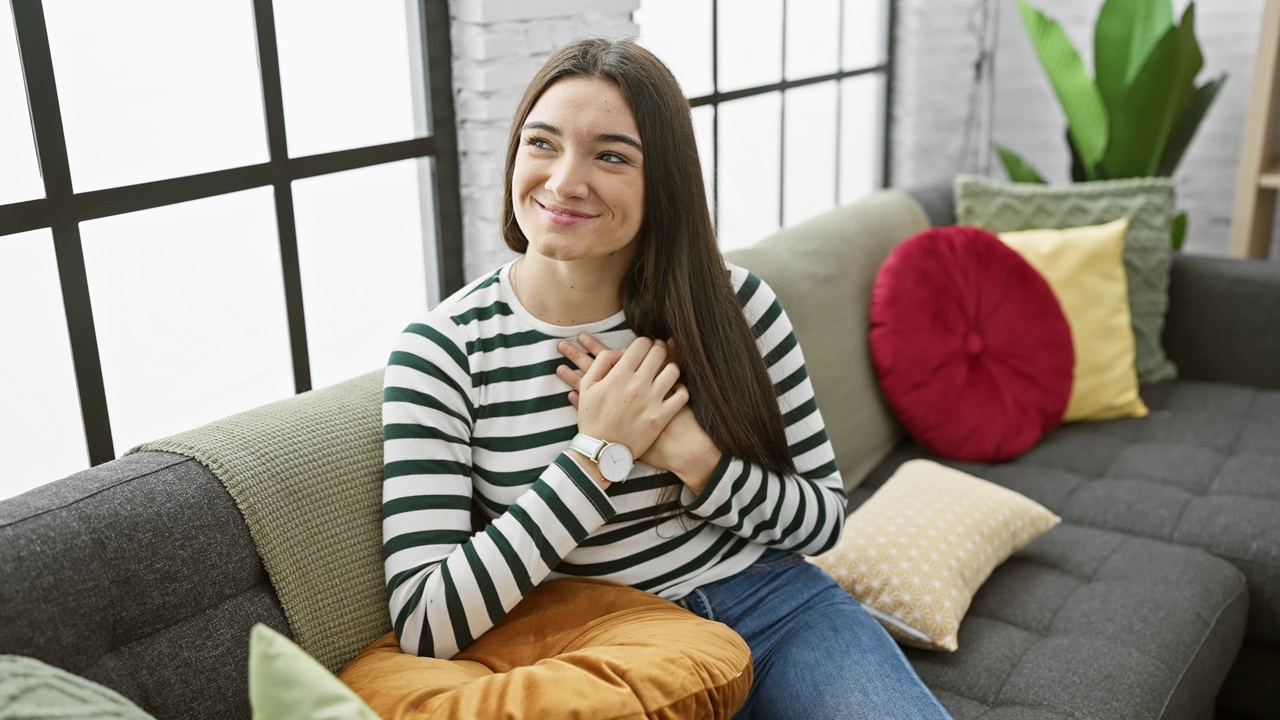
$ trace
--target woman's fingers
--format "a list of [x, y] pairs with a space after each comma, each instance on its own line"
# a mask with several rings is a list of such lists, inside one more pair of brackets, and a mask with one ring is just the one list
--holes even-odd
[[562, 365], [557, 367], [556, 372], [557, 377], [567, 384], [571, 389], [575, 391], [579, 390], [582, 380], [582, 376], [575, 372], [567, 366]]
[[654, 391], [663, 397], [668, 397], [675, 386], [680, 376], [680, 370], [679, 366], [673, 363], [665, 363], [660, 369], [654, 379], [653, 384]]
[[[628, 369], [633, 372], [637, 371], [654, 348], [654, 341], [647, 337], [637, 337], [617, 361], [617, 366]], [[597, 355], [597, 359], [609, 355], [611, 351], [606, 351]], [[652, 373], [647, 376], [652, 378]]]
[[581, 371], [585, 373], [591, 366], [593, 359], [592, 355], [567, 340], [562, 340], [557, 345], [557, 350], [569, 360]]
[[689, 398], [687, 387], [681, 383], [677, 383], [672, 390], [665, 398], [662, 402], [662, 411], [665, 418], [664, 426], [674, 418], [676, 414], [688, 404]]
[[[668, 356], [666, 342], [662, 340], [653, 340], [637, 371], [642, 377], [657, 379], [659, 374], [668, 363]], [[662, 388], [665, 394], [666, 388]]]
[[592, 355], [597, 355], [601, 352], [613, 349], [606, 345], [593, 335], [586, 333], [581, 333], [577, 338], [585, 350]]

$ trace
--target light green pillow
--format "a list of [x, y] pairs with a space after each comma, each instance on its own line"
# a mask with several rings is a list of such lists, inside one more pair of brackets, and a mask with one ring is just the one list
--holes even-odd
[[249, 692], [252, 715], [255, 720], [379, 720], [377, 715], [349, 688], [317, 661], [286, 637], [258, 622], [251, 631], [249, 666]]
[[1139, 178], [1085, 182], [1059, 186], [1014, 183], [978, 176], [957, 176], [954, 185], [957, 224], [978, 226], [995, 233], [1036, 229], [1063, 229], [1104, 224], [1122, 218], [1130, 219], [1123, 253], [1136, 354], [1135, 368], [1140, 383], [1151, 383], [1176, 378], [1176, 366], [1167, 358], [1161, 341], [1168, 304], [1169, 275], [1172, 256], [1170, 236], [1174, 205], [1174, 188], [1171, 178]]
[[774, 291], [794, 326], [846, 490], [852, 490], [898, 443], [904, 433], [881, 395], [868, 344], [869, 310], [872, 289], [878, 269], [890, 252], [911, 236], [930, 227], [921, 205], [899, 190], [881, 190], [851, 204], [775, 234], [752, 247], [725, 254], [729, 261], [757, 273]]
[[153, 716], [147, 713], [116, 692], [77, 675], [29, 657], [14, 655], [0, 655], [0, 718], [7, 720], [59, 720], [75, 718], [93, 718], [97, 720], [154, 720]]

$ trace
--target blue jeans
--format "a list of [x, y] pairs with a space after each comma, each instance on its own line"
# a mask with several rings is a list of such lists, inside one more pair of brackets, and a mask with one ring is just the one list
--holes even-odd
[[746, 702], [734, 718], [833, 720], [841, 718], [910, 719], [951, 718], [918, 676], [890, 635], [845, 591], [824, 572], [791, 552], [769, 550], [745, 571], [696, 589], [676, 603], [700, 616], [725, 623], [743, 637], [751, 649], [755, 679]]

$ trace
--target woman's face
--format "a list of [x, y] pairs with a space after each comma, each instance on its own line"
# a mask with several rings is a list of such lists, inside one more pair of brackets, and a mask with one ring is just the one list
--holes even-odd
[[644, 213], [644, 156], [635, 119], [618, 85], [602, 80], [570, 76], [549, 86], [531, 109], [522, 128], [511, 181], [514, 215], [529, 244], [528, 252], [563, 261], [610, 259], [629, 266]]

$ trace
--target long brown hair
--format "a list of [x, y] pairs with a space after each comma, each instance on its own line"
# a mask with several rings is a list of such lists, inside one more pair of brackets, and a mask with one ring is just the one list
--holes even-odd
[[713, 232], [688, 102], [670, 70], [650, 52], [631, 41], [588, 38], [569, 43], [548, 60], [528, 86], [515, 113], [509, 136], [504, 182], [503, 237], [510, 249], [523, 254], [529, 245], [514, 216], [511, 180], [523, 125], [535, 103], [552, 83], [571, 76], [605, 80], [618, 85], [629, 104], [645, 149], [645, 216], [639, 231], [637, 252], [621, 292], [628, 324], [638, 336], [675, 339], [682, 381], [686, 384], [695, 416], [721, 451], [778, 473], [795, 471], [774, 389], [733, 289]]

